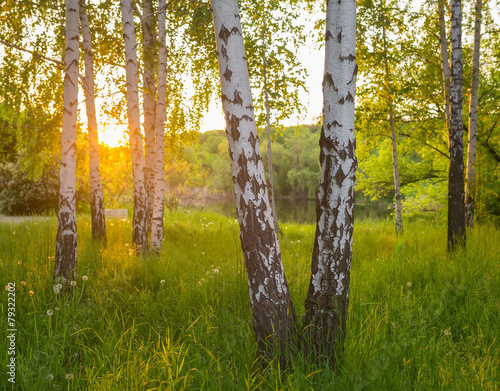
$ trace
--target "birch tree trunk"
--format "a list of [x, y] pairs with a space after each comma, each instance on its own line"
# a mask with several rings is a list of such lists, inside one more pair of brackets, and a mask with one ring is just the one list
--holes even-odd
[[[281, 259], [281, 255], [270, 206], [255, 121], [243, 39], [237, 0], [212, 0], [211, 5], [214, 22], [218, 54], [222, 96], [222, 103], [226, 121], [226, 133], [229, 143], [229, 148], [240, 231], [240, 236], [248, 278], [249, 291], [258, 350], [260, 355], [271, 356], [278, 350], [284, 352], [295, 328], [296, 318], [289, 292]], [[284, 365], [285, 358], [283, 353], [280, 358]]]
[[76, 126], [77, 122], [78, 90], [79, 31], [79, 11], [78, 0], [66, 0], [65, 9], [65, 71], [63, 101], [62, 132], [61, 137], [61, 164], [59, 174], [60, 178], [58, 224], [56, 243], [55, 266], [53, 277], [54, 281], [63, 284], [66, 289], [70, 289], [69, 282], [76, 279], [77, 255], [77, 229], [75, 208], [76, 204], [76, 147], [77, 135]]
[[86, 9], [85, 0], [80, 0], [80, 18], [83, 41], [84, 60], [85, 66], [84, 88], [86, 107], [88, 127], [89, 159], [89, 167], [91, 202], [92, 238], [106, 245], [106, 231], [104, 201], [100, 170], [98, 133], [95, 104], [95, 95], [93, 65], [93, 54], [91, 34], [89, 25], [88, 16]]
[[475, 25], [473, 55], [473, 68], [471, 86], [471, 94], [469, 112], [469, 124], [467, 161], [465, 197], [466, 219], [466, 225], [473, 228], [474, 220], [474, 211], [475, 207], [474, 202], [476, 175], [475, 171], [476, 161], [477, 135], [478, 96], [479, 82], [480, 38], [481, 34], [482, 0], [476, 0], [476, 8]]
[[451, 0], [451, 70], [450, 93], [450, 114], [449, 145], [450, 153], [449, 176], [448, 199], [448, 249], [453, 250], [459, 246], [464, 246], [466, 238], [465, 223], [464, 184], [463, 135], [462, 102], [463, 96], [462, 86], [463, 84], [462, 74], [463, 70], [461, 37], [462, 33], [461, 23], [462, 19], [461, 0]]
[[[392, 157], [393, 163], [394, 186], [395, 192], [395, 206], [396, 228], [396, 233], [399, 234], [403, 233], [402, 210], [401, 200], [400, 181], [396, 142], [395, 125], [393, 108], [393, 104], [391, 96], [391, 78], [388, 60], [387, 46], [386, 31], [385, 24], [384, 24], [383, 29], [384, 62], [385, 63], [386, 79], [388, 88], [389, 102], [389, 115], [391, 134]], [[385, 18], [385, 3], [384, 6], [384, 23], [388, 21]]]
[[446, 33], [445, 14], [445, 9], [444, 0], [438, 0], [438, 12], [440, 33], [439, 38], [440, 44], [441, 62], [443, 77], [443, 86], [445, 98], [445, 116], [447, 127], [448, 132], [450, 128], [450, 71], [449, 58], [448, 54]]
[[133, 178], [134, 194], [133, 237], [133, 242], [139, 248], [143, 248], [147, 247], [148, 232], [147, 203], [147, 196], [144, 177], [144, 161], [142, 135], [140, 129], [140, 119], [138, 85], [138, 74], [135, 29], [133, 18], [133, 9], [131, 0], [120, 0], [123, 26], [123, 31], [125, 46], [126, 72], [127, 90], [126, 94], [127, 98], [127, 104], [129, 135]]
[[143, 38], [143, 59], [144, 63], [143, 70], [143, 102], [145, 153], [145, 167], [144, 171], [148, 202], [148, 222], [151, 220], [154, 196], [155, 176], [155, 121], [156, 99], [155, 64], [154, 58], [155, 54], [155, 44], [154, 40], [155, 28], [155, 19], [153, 16], [153, 9], [151, 0], [143, 0], [142, 28]]
[[152, 215], [152, 223], [150, 245], [158, 254], [161, 249], [163, 234], [164, 196], [165, 189], [164, 170], [165, 165], [164, 160], [165, 153], [164, 148], [164, 131], [166, 107], [166, 84], [167, 72], [166, 68], [167, 52], [165, 37], [166, 33], [165, 29], [166, 19], [166, 0], [159, 0], [158, 17], [158, 38], [159, 43], [158, 54], [158, 95], [156, 105], [156, 134], [155, 173], [154, 199]]
[[267, 149], [268, 151], [268, 163], [269, 185], [269, 196], [271, 203], [271, 208], [274, 221], [274, 228], [278, 234], [283, 234], [279, 226], [279, 221], [277, 215], [274, 190], [274, 184], [273, 171], [272, 158], [271, 137], [270, 114], [270, 109], [268, 93], [267, 72], [266, 45], [265, 46], [266, 23], [265, 16], [263, 10], [263, 40], [262, 38], [263, 46], [262, 54], [263, 66], [264, 92], [265, 96], [266, 118]]
[[344, 1], [328, 0], [326, 10], [326, 53], [323, 86], [324, 103], [323, 110], [323, 125], [320, 138], [320, 154], [321, 174], [316, 206], [317, 221], [311, 268], [312, 274], [305, 303], [304, 326], [306, 330], [306, 337], [317, 357], [323, 355], [333, 362], [343, 351], [346, 327], [352, 254], [352, 248], [355, 171], [357, 166], [355, 154], [354, 111], [355, 83], [357, 71], [356, 60], [356, 2], [352, 0]]

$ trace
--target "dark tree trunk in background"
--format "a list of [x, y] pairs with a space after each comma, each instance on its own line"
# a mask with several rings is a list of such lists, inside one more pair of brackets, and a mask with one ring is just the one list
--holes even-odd
[[85, 69], [84, 88], [86, 107], [88, 127], [89, 159], [89, 167], [91, 202], [92, 238], [97, 241], [106, 244], [106, 230], [104, 200], [100, 171], [98, 134], [95, 101], [95, 95], [93, 65], [93, 53], [91, 35], [87, 13], [85, 4], [85, 0], [80, 0], [80, 16], [84, 55]]
[[277, 235], [274, 226], [268, 195], [264, 168], [261, 156], [255, 121], [243, 39], [237, 0], [212, 0], [211, 4], [214, 22], [218, 54], [223, 108], [226, 120], [226, 132], [228, 140], [242, 247], [246, 266], [254, 326], [259, 354], [270, 357], [281, 351], [281, 361], [284, 365], [286, 347], [295, 329], [296, 317], [285, 277]]
[[323, 125], [320, 138], [320, 152], [321, 174], [317, 200], [317, 221], [311, 269], [312, 273], [305, 305], [305, 313], [303, 319], [306, 338], [316, 357], [327, 357], [332, 364], [342, 353], [345, 339], [352, 254], [354, 192], [355, 172], [357, 165], [355, 154], [354, 111], [355, 83], [357, 71], [356, 60], [356, 3], [352, 0], [342, 1], [328, 0], [326, 18], [326, 55], [323, 85], [324, 102], [323, 111]]
[[476, 9], [475, 26], [473, 56], [473, 68], [471, 86], [471, 93], [469, 113], [469, 125], [468, 142], [467, 159], [466, 182], [465, 202], [466, 214], [466, 225], [473, 228], [474, 222], [474, 213], [475, 205], [474, 201], [476, 177], [476, 160], [477, 138], [478, 97], [479, 83], [479, 70], [481, 27], [482, 1], [476, 0]]
[[461, 23], [462, 17], [461, 4], [461, 0], [451, 0], [451, 69], [450, 92], [450, 118], [449, 141], [450, 156], [449, 173], [448, 202], [448, 249], [451, 251], [460, 246], [464, 246], [466, 241], [465, 220], [464, 187], [463, 131], [462, 106], [463, 93], [462, 89], [463, 83], [463, 78], [462, 47], [461, 40], [462, 32]]

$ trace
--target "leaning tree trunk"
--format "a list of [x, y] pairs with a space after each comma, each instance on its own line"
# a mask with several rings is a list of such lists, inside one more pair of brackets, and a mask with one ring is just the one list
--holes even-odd
[[357, 164], [355, 153], [354, 112], [355, 83], [357, 71], [356, 60], [356, 1], [346, 1], [328, 0], [326, 15], [326, 54], [323, 84], [324, 103], [323, 110], [323, 125], [320, 138], [320, 152], [321, 174], [316, 206], [317, 221], [311, 268], [312, 272], [309, 288], [305, 303], [305, 312], [303, 320], [309, 345], [317, 357], [327, 357], [332, 363], [342, 353], [346, 330], [352, 250], [355, 171]]
[[393, 108], [393, 104], [391, 96], [391, 91], [390, 80], [391, 78], [389, 66], [385, 23], [387, 22], [385, 18], [385, 10], [384, 13], [383, 39], [384, 57], [386, 76], [388, 88], [389, 102], [389, 117], [391, 133], [392, 158], [393, 162], [394, 187], [395, 193], [395, 206], [396, 228], [396, 233], [399, 234], [403, 233], [402, 210], [399, 172], [398, 163], [398, 159], [396, 143], [395, 124]]
[[465, 197], [466, 223], [469, 227], [473, 227], [474, 221], [474, 199], [476, 176], [475, 170], [476, 162], [477, 134], [478, 97], [479, 81], [479, 69], [480, 47], [481, 24], [482, 0], [476, 0], [476, 9], [475, 26], [473, 56], [473, 68], [471, 86], [471, 93], [469, 113], [469, 123], [468, 144], [467, 159], [466, 182]]
[[65, 71], [63, 101], [62, 132], [61, 137], [61, 164], [59, 173], [60, 179], [59, 197], [58, 228], [56, 242], [55, 267], [53, 277], [55, 282], [64, 284], [66, 289], [70, 289], [69, 282], [76, 279], [77, 256], [77, 229], [75, 208], [76, 204], [76, 152], [77, 132], [78, 78], [79, 42], [79, 11], [78, 0], [66, 0], [65, 11]]
[[443, 85], [445, 100], [445, 116], [447, 127], [447, 131], [449, 131], [450, 125], [450, 71], [449, 58], [448, 54], [446, 33], [445, 14], [445, 9], [444, 0], [438, 0], [438, 13], [440, 33], [439, 37], [441, 58], [442, 71], [443, 75]]
[[[240, 236], [248, 278], [249, 291], [258, 350], [260, 355], [271, 356], [278, 350], [284, 352], [295, 328], [296, 318], [283, 268], [277, 235], [274, 228], [256, 127], [237, 0], [211, 0], [218, 54], [223, 106], [226, 122], [226, 133], [229, 143], [229, 148], [240, 231]], [[283, 364], [285, 358], [283, 353], [280, 360]]]
[[450, 93], [450, 113], [449, 146], [450, 152], [449, 175], [448, 200], [448, 249], [453, 250], [459, 246], [464, 246], [466, 238], [465, 223], [464, 184], [463, 135], [462, 102], [463, 96], [462, 88], [463, 80], [462, 48], [461, 39], [462, 32], [461, 25], [462, 16], [461, 5], [461, 0], [451, 0], [451, 70]]
[[152, 4], [151, 0], [143, 0], [142, 28], [143, 38], [143, 102], [144, 124], [145, 158], [145, 167], [144, 171], [148, 202], [148, 224], [151, 219], [152, 213], [154, 195], [155, 177], [155, 128], [156, 92], [155, 69], [155, 42], [154, 38], [155, 30], [155, 19], [153, 16]]
[[167, 55], [167, 51], [165, 39], [166, 9], [166, 0], [159, 0], [158, 23], [158, 40], [159, 44], [158, 53], [158, 92], [156, 112], [156, 134], [155, 173], [154, 199], [152, 215], [152, 223], [150, 245], [158, 254], [161, 249], [163, 234], [164, 196], [165, 191], [164, 168], [165, 165], [164, 160], [165, 153], [164, 146], [164, 131], [166, 108], [166, 84], [167, 72], [166, 67]]
[[273, 216], [275, 229], [278, 234], [282, 234], [279, 224], [276, 207], [275, 199], [274, 184], [273, 171], [272, 158], [271, 137], [270, 114], [270, 109], [268, 93], [267, 74], [267, 68], [266, 47], [265, 42], [266, 26], [266, 22], [264, 14], [263, 17], [263, 47], [262, 51], [264, 88], [266, 113], [266, 126], [267, 140], [268, 162], [269, 184], [269, 196], [271, 203], [271, 208]]
[[147, 247], [148, 232], [147, 205], [147, 197], [144, 178], [144, 161], [142, 137], [140, 127], [139, 95], [138, 94], [138, 74], [135, 30], [133, 18], [133, 9], [131, 0], [121, 0], [120, 3], [122, 15], [123, 29], [123, 33], [125, 44], [126, 74], [127, 90], [126, 94], [127, 102], [128, 121], [133, 180], [134, 192], [133, 238], [133, 242], [139, 248], [143, 248]]
[[99, 156], [99, 149], [98, 134], [95, 103], [95, 95], [93, 65], [93, 53], [91, 35], [87, 13], [85, 4], [85, 0], [80, 0], [80, 17], [83, 42], [85, 68], [84, 87], [88, 127], [89, 159], [89, 167], [91, 203], [92, 237], [97, 241], [106, 244], [106, 231], [104, 201], [103, 190], [101, 180]]

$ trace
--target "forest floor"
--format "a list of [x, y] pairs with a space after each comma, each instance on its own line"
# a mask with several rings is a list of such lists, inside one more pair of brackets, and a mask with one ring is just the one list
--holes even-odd
[[[354, 255], [351, 272], [350, 302], [344, 358], [333, 367], [319, 366], [297, 346], [292, 346], [288, 368], [282, 371], [274, 360], [262, 369], [257, 363], [247, 283], [236, 220], [208, 211], [187, 211], [180, 208], [177, 212], [165, 215], [165, 238], [161, 255], [137, 256], [131, 242], [131, 219], [107, 220], [108, 245], [104, 250], [91, 241], [90, 217], [86, 214], [78, 217], [78, 275], [72, 296], [57, 292], [52, 284], [57, 218], [0, 223], [0, 283], [7, 288], [0, 301], [0, 365], [5, 369], [13, 356], [8, 353], [13, 343], [15, 348], [15, 386], [10, 385], [5, 370], [0, 378], [0, 389], [33, 390], [405, 390], [498, 390], [500, 386], [500, 230], [492, 224], [478, 225], [467, 233], [467, 248], [450, 255], [446, 250], [446, 227], [440, 221], [414, 221], [405, 225], [405, 234], [396, 238], [392, 220], [356, 220], [354, 236]], [[289, 287], [299, 320], [304, 312], [304, 302], [309, 282], [314, 225], [282, 224], [281, 250]], [[15, 311], [8, 317], [8, 298], [15, 295]]]

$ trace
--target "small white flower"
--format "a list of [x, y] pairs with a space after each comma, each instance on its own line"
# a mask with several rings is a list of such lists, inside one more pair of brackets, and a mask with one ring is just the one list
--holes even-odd
[[82, 280], [85, 281], [89, 280], [88, 279], [88, 278], [85, 274], [83, 277], [82, 275]]
[[49, 317], [53, 315], [53, 311], [52, 310], [48, 310], [47, 313], [47, 314]]
[[220, 273], [219, 272], [219, 270], [220, 269], [217, 268], [213, 269], [213, 272], [216, 274]]
[[72, 287], [76, 286], [77, 284], [77, 282], [75, 281], [71, 281], [70, 284]]
[[69, 380], [73, 379], [73, 375], [71, 374], [66, 374], [66, 376], [65, 376], [67, 380]]
[[55, 294], [59, 294], [60, 292], [60, 290], [57, 285], [53, 287], [53, 290]]
[[51, 374], [48, 374], [46, 378], [48, 381], [52, 381], [54, 378], [55, 377]]
[[160, 283], [161, 285], [165, 284], [165, 280], [161, 280]]
[[450, 336], [453, 334], [451, 332], [450, 329], [445, 329], [444, 332], [445, 335]]
[[60, 284], [58, 284], [55, 286], [59, 289], [62, 289], [63, 285], [62, 287], [62, 284], [58, 283]]
[[55, 310], [58, 311], [60, 310], [60, 307], [55, 307]]
[[407, 287], [411, 287], [412, 285], [412, 283], [411, 282], [407, 282]]

